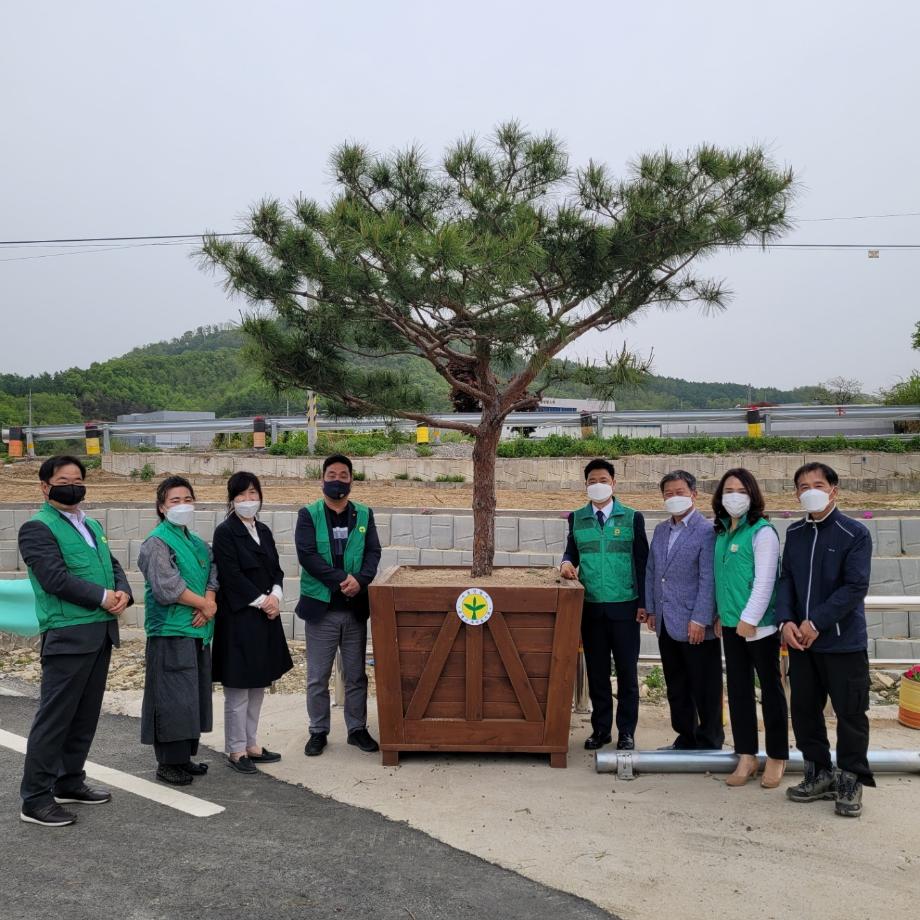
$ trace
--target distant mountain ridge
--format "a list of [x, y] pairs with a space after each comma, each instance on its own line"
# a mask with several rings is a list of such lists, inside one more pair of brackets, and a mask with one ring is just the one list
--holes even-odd
[[[31, 389], [35, 424], [71, 423], [89, 419], [112, 420], [119, 414], [169, 409], [180, 410], [213, 411], [220, 417], [262, 414], [300, 413], [305, 411], [305, 391], [275, 394], [245, 359], [243, 334], [233, 324], [200, 327], [173, 339], [136, 348], [121, 356], [80, 368], [32, 376], [0, 374], [0, 422], [20, 425], [28, 420], [27, 396]], [[651, 376], [644, 386], [614, 394], [618, 409], [709, 409], [728, 408], [748, 402], [749, 388], [745, 384], [688, 381], [678, 378]], [[447, 385], [422, 358], [408, 362], [409, 372], [432, 394], [430, 410], [450, 412]], [[772, 402], [809, 402], [816, 396], [817, 386], [793, 389], [755, 388], [750, 391], [752, 400]], [[587, 387], [572, 383], [551, 388], [547, 395], [591, 398]], [[379, 362], [407, 368], [405, 359]]]

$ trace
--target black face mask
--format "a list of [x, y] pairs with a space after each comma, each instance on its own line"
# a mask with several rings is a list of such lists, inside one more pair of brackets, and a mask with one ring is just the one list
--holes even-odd
[[73, 506], [82, 502], [86, 494], [86, 487], [82, 485], [69, 484], [67, 485], [55, 485], [50, 487], [49, 492], [49, 499], [65, 506]]
[[324, 481], [323, 486], [323, 491], [326, 496], [333, 500], [339, 500], [349, 495], [351, 487], [350, 483], [335, 480], [330, 481]]

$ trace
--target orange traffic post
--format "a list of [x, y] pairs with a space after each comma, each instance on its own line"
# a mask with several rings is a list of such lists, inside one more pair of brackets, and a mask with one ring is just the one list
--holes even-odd
[[10, 427], [9, 431], [8, 454], [9, 458], [18, 458], [23, 456], [23, 429], [20, 427]]
[[86, 454], [89, 456], [96, 456], [101, 453], [100, 434], [99, 428], [97, 422], [86, 422], [85, 427]]
[[253, 420], [253, 448], [263, 450], [266, 446], [266, 423], [264, 417], [256, 416]]

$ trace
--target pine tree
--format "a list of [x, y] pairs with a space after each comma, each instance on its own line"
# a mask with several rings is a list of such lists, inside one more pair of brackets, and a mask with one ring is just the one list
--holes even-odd
[[[564, 144], [553, 135], [535, 136], [513, 121], [499, 127], [491, 139], [461, 138], [435, 166], [416, 147], [379, 157], [358, 143], [342, 144], [330, 158], [338, 189], [327, 206], [299, 198], [289, 206], [267, 199], [255, 207], [245, 227], [252, 241], [207, 236], [202, 249], [203, 264], [222, 273], [228, 290], [244, 295], [254, 307], [242, 323], [263, 376], [277, 388], [313, 388], [350, 414], [383, 414], [459, 430], [474, 436], [474, 576], [490, 574], [494, 555], [495, 457], [504, 421], [510, 413], [536, 408], [546, 387], [567, 378], [589, 383], [600, 393], [642, 378], [649, 365], [624, 349], [615, 349], [601, 366], [550, 361], [589, 330], [610, 332], [648, 307], [671, 308], [695, 302], [710, 310], [723, 307], [728, 294], [719, 282], [696, 276], [693, 264], [717, 249], [773, 239], [788, 228], [786, 215], [793, 189], [792, 172], [775, 167], [760, 148], [728, 152], [707, 145], [679, 156], [667, 151], [641, 157], [619, 181], [597, 161], [572, 169]], [[449, 384], [455, 404], [481, 407], [480, 422], [433, 421], [424, 410], [424, 395], [405, 373], [350, 361], [354, 356], [423, 356]]]

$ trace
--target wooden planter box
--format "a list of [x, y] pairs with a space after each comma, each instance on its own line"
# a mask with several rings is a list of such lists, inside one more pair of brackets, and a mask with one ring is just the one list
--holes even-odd
[[566, 767], [583, 593], [578, 581], [538, 587], [486, 587], [495, 607], [489, 620], [479, 625], [466, 625], [455, 611], [458, 598], [468, 585], [438, 585], [436, 567], [431, 567], [432, 585], [390, 585], [396, 566], [383, 572], [369, 588], [382, 764], [396, 765], [402, 751], [531, 752], [549, 754], [551, 767]]

